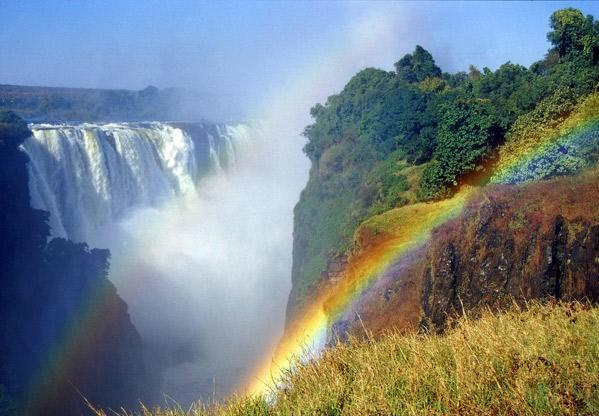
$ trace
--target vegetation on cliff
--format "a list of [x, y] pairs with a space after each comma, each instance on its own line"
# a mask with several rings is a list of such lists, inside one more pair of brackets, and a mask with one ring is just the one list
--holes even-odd
[[[295, 209], [293, 268], [293, 288], [288, 309], [290, 318], [326, 274], [327, 264], [351, 249], [353, 233], [361, 222], [382, 212], [421, 200], [428, 201], [446, 197], [457, 191], [463, 184], [487, 182], [499, 160], [499, 168], [507, 166], [550, 128], [562, 135], [567, 128], [573, 129], [579, 114], [599, 116], [596, 93], [599, 83], [599, 22], [575, 9], [557, 10], [551, 17], [548, 38], [553, 46], [545, 57], [528, 68], [508, 62], [495, 71], [470, 67], [469, 73], [443, 74], [429, 53], [420, 46], [397, 62], [395, 73], [369, 68], [356, 74], [339, 94], [331, 96], [324, 105], [318, 104], [310, 111], [315, 121], [303, 132], [308, 139], [305, 151], [312, 162], [309, 180]], [[564, 144], [530, 162], [527, 167], [502, 181], [517, 182], [575, 173], [597, 161], [597, 133], [592, 131], [575, 143], [566, 138]]]
[[169, 117], [169, 106], [175, 98], [176, 90], [160, 90], [152, 85], [140, 91], [123, 90], [69, 88], [16, 86], [12, 85], [0, 85], [0, 110], [9, 109], [28, 121], [65, 121], [132, 120], [164, 119]]
[[242, 113], [227, 95], [204, 94], [193, 90], [178, 88], [167, 88], [161, 89], [151, 86], [138, 90], [77, 88], [24, 86], [0, 84], [0, 110], [10, 110], [29, 122], [79, 122], [173, 120], [199, 121], [204, 119], [219, 120], [239, 119]]
[[348, 269], [357, 267], [361, 259], [371, 257], [375, 247], [393, 253], [397, 244], [405, 240], [425, 215], [448, 211], [453, 201], [460, 197], [458, 214], [433, 230], [427, 241], [406, 255], [398, 256], [376, 282], [361, 294], [360, 300], [349, 312], [338, 318], [335, 328], [340, 336], [363, 333], [364, 326], [376, 337], [390, 330], [407, 331], [421, 327], [444, 328], [447, 320], [465, 310], [472, 314], [482, 307], [505, 308], [515, 300], [523, 302], [527, 299], [582, 299], [599, 300], [599, 264], [595, 261], [599, 250], [599, 208], [595, 202], [599, 196], [599, 168], [595, 167], [577, 175], [518, 185], [500, 185], [463, 189], [451, 199], [400, 207], [370, 218], [361, 224], [355, 234], [355, 249], [348, 261]]
[[[499, 148], [497, 164], [490, 181], [494, 183], [517, 183], [528, 182], [556, 176], [573, 174], [594, 163], [599, 159], [599, 93], [592, 93], [583, 98], [575, 100], [567, 95], [566, 90], [560, 90], [548, 100], [543, 101], [532, 111], [518, 118], [507, 135], [505, 144]], [[516, 169], [511, 169], [517, 164], [521, 165]], [[542, 151], [537, 150], [540, 146]]]

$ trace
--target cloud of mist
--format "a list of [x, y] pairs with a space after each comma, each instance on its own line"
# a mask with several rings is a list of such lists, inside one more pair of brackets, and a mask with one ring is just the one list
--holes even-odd
[[257, 102], [251, 113], [261, 119], [259, 132], [252, 142], [238, 152], [237, 164], [230, 172], [213, 175], [201, 183], [196, 194], [179, 198], [157, 209], [139, 209], [119, 223], [108, 226], [93, 245], [109, 245], [113, 254], [110, 277], [127, 303], [133, 321], [153, 355], [167, 364], [162, 391], [183, 405], [197, 398], [225, 397], [245, 379], [255, 364], [271, 354], [283, 330], [286, 303], [290, 288], [293, 218], [293, 208], [306, 181], [309, 163], [301, 150], [306, 140], [299, 133], [310, 123], [309, 108], [342, 88], [354, 73], [367, 66], [393, 63], [402, 41], [402, 34], [409, 31], [408, 15], [390, 18], [388, 14], [371, 12], [364, 16], [356, 17], [340, 36], [344, 41], [325, 54], [307, 58], [305, 65], [289, 76], [286, 84]]
[[105, 229], [95, 245], [108, 245], [113, 253], [110, 278], [128, 304], [133, 321], [154, 356], [169, 368], [164, 373], [163, 392], [183, 404], [195, 399], [226, 395], [247, 372], [249, 367], [282, 331], [287, 297], [290, 288], [292, 209], [305, 179], [306, 165], [296, 147], [291, 153], [281, 139], [264, 127], [252, 142], [238, 151], [236, 165], [228, 172], [215, 174], [201, 183], [196, 194], [181, 197], [157, 209], [151, 208], [139, 209], [126, 219]]

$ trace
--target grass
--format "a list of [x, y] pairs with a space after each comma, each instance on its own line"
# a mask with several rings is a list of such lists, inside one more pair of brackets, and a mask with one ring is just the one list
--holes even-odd
[[[354, 167], [347, 167], [340, 172], [335, 170], [333, 161], [341, 148], [338, 144], [323, 154], [319, 174], [310, 179], [295, 210], [294, 244], [299, 247], [304, 247], [295, 254], [294, 261], [299, 267], [294, 273], [293, 290], [290, 303], [300, 309], [308, 299], [308, 295], [314, 292], [318, 286], [324, 283], [322, 277], [327, 268], [328, 262], [337, 255], [346, 254], [352, 249], [353, 235], [360, 223], [392, 209], [417, 202], [416, 193], [424, 165], [416, 166], [411, 165], [404, 159], [403, 152], [395, 151], [384, 160], [377, 163], [367, 171], [362, 171]], [[348, 179], [354, 173], [357, 183], [353, 183]]]
[[[317, 360], [298, 366], [297, 370], [288, 374], [283, 385], [275, 393], [271, 405], [262, 397], [234, 397], [226, 403], [211, 405], [196, 404], [190, 409], [143, 409], [138, 413], [145, 416], [216, 415], [422, 415], [588, 415], [599, 414], [599, 308], [579, 303], [534, 303], [521, 308], [516, 306], [510, 311], [502, 313], [483, 312], [479, 320], [463, 316], [445, 335], [425, 334], [402, 335], [390, 333], [377, 340], [370, 338], [360, 340], [354, 339], [328, 350]], [[96, 411], [97, 415], [106, 415], [104, 411]]]

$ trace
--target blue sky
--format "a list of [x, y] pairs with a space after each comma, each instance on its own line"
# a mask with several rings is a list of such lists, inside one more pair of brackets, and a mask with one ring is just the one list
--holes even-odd
[[590, 2], [452, 3], [418, 2], [262, 2], [143, 1], [16, 1], [2, 0], [0, 11], [0, 83], [59, 86], [126, 88], [138, 89], [147, 85], [191, 87], [209, 93], [238, 95], [249, 101], [263, 94], [272, 94], [309, 70], [336, 70], [334, 57], [352, 47], [349, 38], [375, 35], [370, 41], [370, 52], [356, 57], [339, 72], [341, 78], [366, 66], [374, 66], [391, 69], [394, 62], [418, 43], [430, 50], [444, 71], [466, 70], [469, 64], [494, 68], [508, 60], [526, 65], [542, 57], [547, 49], [548, 18], [553, 10], [567, 6], [579, 7], [586, 14], [599, 15], [599, 4]]

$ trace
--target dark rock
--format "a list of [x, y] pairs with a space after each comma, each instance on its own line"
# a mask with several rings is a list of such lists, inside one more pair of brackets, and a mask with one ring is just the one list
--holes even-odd
[[88, 413], [82, 395], [92, 403], [108, 407], [135, 406], [153, 384], [152, 378], [145, 368], [141, 340], [129, 317], [126, 304], [118, 295], [115, 288], [107, 278], [109, 250], [89, 249], [86, 244], [78, 244], [62, 239], [47, 240], [49, 234], [48, 213], [31, 209], [29, 203], [27, 156], [17, 147], [30, 134], [23, 122], [12, 114], [0, 113], [0, 237], [0, 411], [6, 410], [10, 414], [25, 414], [64, 415]]
[[[448, 317], [474, 310], [482, 306], [503, 307], [515, 300], [554, 298], [559, 299], [588, 299], [595, 302], [599, 300], [599, 228], [592, 204], [599, 192], [598, 180], [577, 183], [575, 178], [521, 186], [490, 188], [467, 207], [462, 215], [435, 230], [430, 248], [426, 256], [426, 266], [423, 272], [422, 309], [424, 315], [421, 324], [442, 328], [446, 325]], [[568, 204], [560, 203], [567, 200]]]

